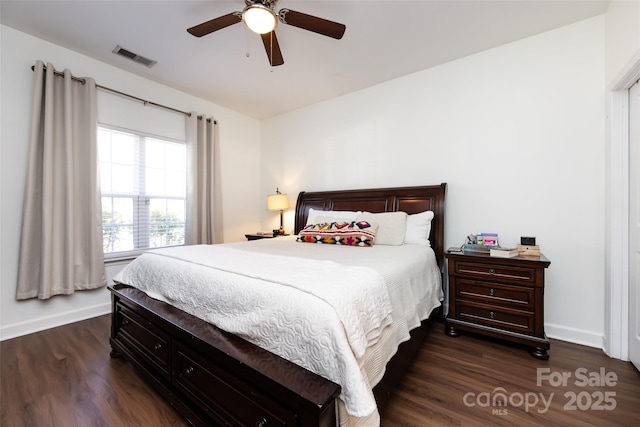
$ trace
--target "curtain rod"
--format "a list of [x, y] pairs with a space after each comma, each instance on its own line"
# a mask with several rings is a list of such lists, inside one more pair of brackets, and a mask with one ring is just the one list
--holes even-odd
[[[191, 117], [191, 113], [160, 104], [137, 97], [105, 86], [100, 85], [96, 83], [96, 88], [111, 92], [116, 94], [136, 100], [143, 103], [145, 105], [150, 105], [168, 110], [175, 112], [180, 113], [186, 116]], [[81, 83], [85, 85], [86, 80], [82, 78], [76, 77], [72, 75], [72, 79]], [[64, 76], [64, 73], [56, 70], [54, 70], [54, 74], [60, 76]], [[35, 71], [35, 65], [31, 66], [32, 71]], [[202, 119], [204, 116], [198, 116], [198, 119]], [[212, 119], [205, 119], [210, 122]], [[44, 66], [44, 70], [46, 71], [46, 66]], [[213, 124], [217, 124], [216, 120]]]

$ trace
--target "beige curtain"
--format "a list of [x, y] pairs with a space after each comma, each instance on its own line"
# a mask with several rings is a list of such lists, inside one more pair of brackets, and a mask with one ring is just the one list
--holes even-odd
[[220, 163], [218, 126], [212, 118], [207, 119], [192, 112], [186, 119], [187, 153], [187, 197], [185, 245], [199, 244], [223, 243], [222, 216], [222, 199], [220, 173]]
[[93, 79], [73, 79], [69, 70], [56, 74], [53, 65], [37, 61], [34, 68], [34, 85], [26, 185], [24, 200], [16, 298], [20, 300], [32, 298], [46, 299], [59, 294], [72, 294], [77, 290], [98, 288], [107, 285], [102, 248], [101, 204], [98, 167], [96, 99], [96, 87]]

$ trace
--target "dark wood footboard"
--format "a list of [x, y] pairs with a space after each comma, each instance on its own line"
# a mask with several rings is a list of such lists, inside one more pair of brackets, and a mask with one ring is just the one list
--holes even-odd
[[195, 426], [227, 425], [238, 426], [271, 426], [330, 427], [336, 425], [336, 400], [340, 393], [340, 386], [280, 357], [167, 304], [147, 297], [143, 292], [125, 285], [117, 284], [108, 288], [112, 293], [112, 327], [111, 336], [112, 356], [120, 355], [135, 366], [147, 381], [179, 412]]

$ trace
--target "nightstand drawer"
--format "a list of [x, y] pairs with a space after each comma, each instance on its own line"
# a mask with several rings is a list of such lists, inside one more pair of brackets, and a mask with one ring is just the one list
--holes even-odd
[[493, 305], [506, 306], [526, 310], [534, 311], [534, 298], [535, 292], [533, 287], [519, 286], [515, 286], [504, 284], [477, 281], [459, 278], [456, 285], [456, 297], [460, 299], [475, 300]]
[[532, 268], [503, 265], [492, 263], [458, 262], [456, 262], [454, 274], [482, 278], [485, 280], [506, 280], [511, 282], [515, 281], [525, 283], [535, 283], [536, 268]]
[[459, 301], [456, 305], [457, 318], [463, 320], [507, 330], [523, 333], [534, 333], [534, 313], [504, 308], [464, 301]]

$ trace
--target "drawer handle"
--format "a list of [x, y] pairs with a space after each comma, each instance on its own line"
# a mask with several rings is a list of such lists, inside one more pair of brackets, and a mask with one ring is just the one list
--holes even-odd
[[125, 326], [130, 324], [130, 320], [126, 318], [123, 318], [122, 321], [122, 325]]
[[157, 343], [154, 347], [155, 352], [156, 351], [158, 351], [162, 348], [162, 344], [161, 343]]
[[262, 417], [260, 420], [256, 421], [255, 426], [258, 427], [266, 427], [268, 424], [268, 419], [267, 421], [266, 417]]
[[494, 273], [495, 275], [495, 269], [491, 268], [489, 270], [489, 274], [493, 275]]
[[493, 319], [494, 319], [495, 314], [492, 310], [490, 313], [490, 318]]
[[489, 294], [491, 295], [489, 296], [494, 296], [495, 291], [493, 290], [495, 289], [491, 288]]
[[186, 376], [190, 376], [194, 371], [195, 370], [193, 366], [188, 366], [184, 371], [184, 375]]

